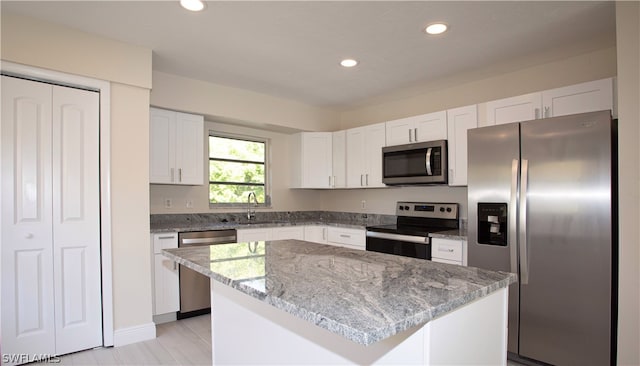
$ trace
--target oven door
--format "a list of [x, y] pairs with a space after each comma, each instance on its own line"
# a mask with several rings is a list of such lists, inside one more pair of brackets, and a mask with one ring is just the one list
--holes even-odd
[[367, 231], [366, 244], [366, 250], [383, 253], [430, 260], [431, 258], [431, 243], [429, 237], [414, 236], [397, 234], [371, 231]]

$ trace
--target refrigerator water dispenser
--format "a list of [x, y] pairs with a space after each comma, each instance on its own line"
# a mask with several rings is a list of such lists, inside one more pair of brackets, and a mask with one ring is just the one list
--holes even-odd
[[507, 246], [507, 203], [478, 203], [478, 213], [477, 220], [478, 236], [477, 240], [479, 244], [483, 244], [501, 246]]

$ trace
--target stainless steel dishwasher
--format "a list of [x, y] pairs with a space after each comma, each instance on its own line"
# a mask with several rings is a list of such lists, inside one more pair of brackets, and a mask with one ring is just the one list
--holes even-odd
[[[179, 265], [179, 274], [180, 308], [176, 318], [180, 319], [205, 314], [210, 312], [210, 283], [209, 278], [187, 267]], [[205, 246], [219, 244], [232, 243], [236, 242], [236, 229], [226, 229], [224, 230], [217, 230], [190, 232], [180, 232], [178, 235], [178, 246], [181, 248], [197, 246]]]

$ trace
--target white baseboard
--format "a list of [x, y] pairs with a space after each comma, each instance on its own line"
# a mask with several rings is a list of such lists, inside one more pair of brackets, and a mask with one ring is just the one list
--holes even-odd
[[114, 346], [117, 347], [139, 342], [148, 340], [156, 338], [156, 325], [152, 322], [146, 324], [137, 326], [120, 329], [116, 329], [114, 332]]

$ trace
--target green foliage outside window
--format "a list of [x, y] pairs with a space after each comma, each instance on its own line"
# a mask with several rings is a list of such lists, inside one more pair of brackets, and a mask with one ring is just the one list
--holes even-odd
[[209, 136], [209, 200], [211, 204], [223, 204], [246, 203], [249, 192], [254, 192], [259, 203], [265, 203], [265, 181], [266, 143], [262, 141], [255, 141], [219, 136]]

